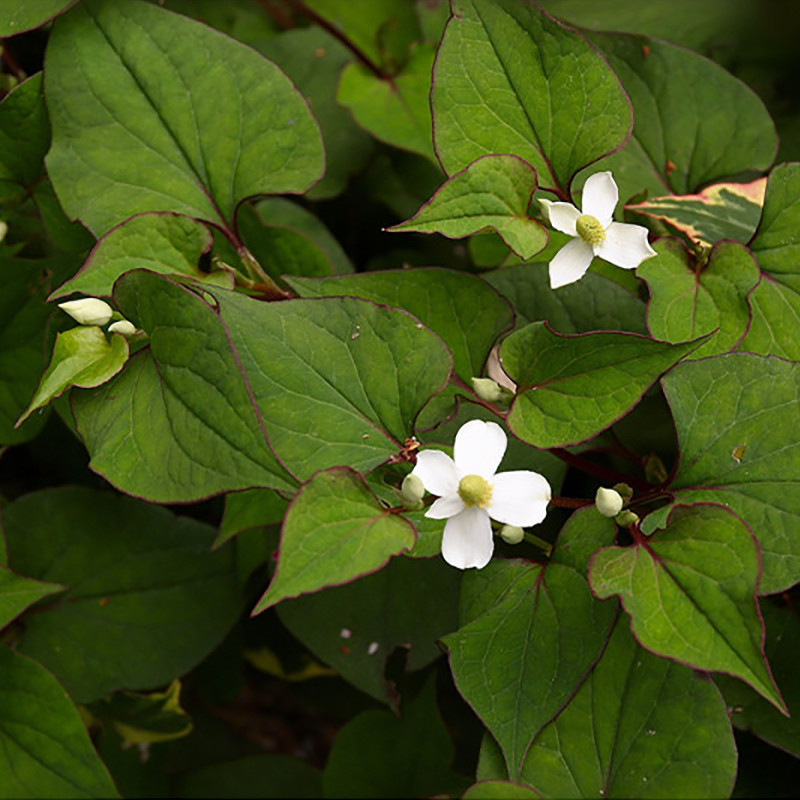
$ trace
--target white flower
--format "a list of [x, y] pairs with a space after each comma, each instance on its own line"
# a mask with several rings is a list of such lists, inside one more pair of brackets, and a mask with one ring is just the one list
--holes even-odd
[[453, 459], [440, 450], [425, 450], [417, 453], [417, 463], [412, 472], [421, 479], [427, 491], [439, 497], [424, 515], [434, 519], [446, 519], [442, 542], [442, 555], [449, 564], [460, 569], [484, 567], [491, 558], [494, 546], [490, 518], [509, 525], [525, 527], [539, 523], [544, 519], [551, 494], [550, 483], [539, 473], [524, 470], [495, 474], [505, 452], [508, 438], [497, 423], [472, 420], [461, 427], [455, 437]]
[[135, 335], [137, 331], [136, 327], [128, 320], [118, 320], [110, 325], [108, 328], [108, 332], [113, 333], [118, 333], [126, 337], [129, 337]]
[[550, 262], [549, 269], [551, 288], [555, 289], [578, 280], [586, 273], [594, 257], [598, 256], [615, 265], [627, 269], [637, 268], [644, 259], [657, 255], [648, 243], [648, 230], [640, 225], [613, 222], [613, 214], [618, 201], [618, 189], [610, 171], [595, 173], [585, 182], [582, 199], [582, 212], [570, 203], [545, 201], [543, 213], [554, 228], [575, 238], [564, 246]]
[[109, 322], [113, 313], [112, 309], [108, 304], [101, 300], [96, 298], [84, 298], [80, 299], [64, 302], [58, 306], [79, 323], [83, 325], [95, 325], [102, 326]]

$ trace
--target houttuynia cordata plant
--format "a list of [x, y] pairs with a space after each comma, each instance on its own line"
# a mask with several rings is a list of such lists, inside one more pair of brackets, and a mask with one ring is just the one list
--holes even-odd
[[221, 797], [707, 798], [793, 796], [800, 780], [800, 593], [800, 163], [795, 21], [780, 3], [749, 0], [552, 0], [541, 7], [519, 0], [3, 0], [0, 120], [0, 632], [0, 798]]

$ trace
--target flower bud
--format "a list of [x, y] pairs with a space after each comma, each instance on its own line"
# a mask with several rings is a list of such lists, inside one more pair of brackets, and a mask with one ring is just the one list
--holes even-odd
[[508, 403], [513, 396], [511, 392], [491, 378], [484, 378], [472, 377], [471, 381], [473, 389], [478, 397], [486, 402], [493, 403]]
[[623, 503], [628, 503], [632, 499], [633, 495], [633, 491], [631, 487], [625, 483], [616, 483], [612, 488], [618, 493], [619, 493], [623, 500]]
[[513, 545], [519, 544], [524, 538], [524, 530], [520, 527], [505, 524], [501, 529], [499, 534], [506, 543]]
[[102, 300], [95, 298], [83, 298], [83, 299], [68, 301], [59, 304], [59, 307], [79, 323], [83, 325], [93, 325], [102, 326], [109, 322], [112, 316], [113, 312], [112, 308]]
[[595, 504], [598, 511], [601, 515], [611, 518], [616, 517], [621, 511], [623, 507], [623, 498], [616, 490], [600, 487], [596, 493]]
[[8, 224], [4, 221], [0, 220], [0, 243], [4, 240], [8, 230]]
[[113, 323], [107, 328], [110, 333], [117, 333], [127, 337], [135, 335], [137, 331], [136, 327], [130, 321], [122, 319], [124, 320], [119, 320]]
[[640, 518], [637, 514], [629, 510], [624, 510], [617, 515], [615, 521], [621, 527], [627, 528], [638, 523]]
[[401, 485], [400, 494], [404, 504], [410, 507], [416, 506], [423, 498], [425, 494], [425, 488], [421, 479], [413, 473], [409, 473], [403, 480]]

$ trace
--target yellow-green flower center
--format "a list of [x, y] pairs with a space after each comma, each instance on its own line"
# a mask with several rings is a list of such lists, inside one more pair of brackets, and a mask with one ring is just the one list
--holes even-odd
[[581, 239], [592, 245], [601, 244], [606, 238], [606, 233], [601, 223], [594, 217], [590, 215], [580, 215], [576, 222], [576, 230]]
[[493, 486], [482, 477], [477, 475], [467, 475], [461, 479], [458, 489], [459, 496], [467, 507], [471, 507], [478, 506], [484, 508], [491, 500]]

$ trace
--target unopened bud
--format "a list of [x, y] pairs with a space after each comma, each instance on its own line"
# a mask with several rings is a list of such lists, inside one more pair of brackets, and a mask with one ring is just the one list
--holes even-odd
[[612, 488], [618, 493], [619, 493], [623, 500], [623, 503], [628, 503], [632, 499], [633, 495], [633, 490], [628, 484], [624, 483], [616, 483]]
[[110, 325], [107, 330], [111, 333], [117, 333], [127, 337], [135, 335], [137, 331], [136, 327], [128, 320], [118, 320]]
[[77, 300], [67, 301], [59, 304], [58, 306], [79, 323], [83, 325], [95, 326], [102, 326], [109, 322], [112, 316], [113, 312], [112, 308], [102, 300], [95, 298], [85, 298]]
[[8, 224], [4, 221], [0, 220], [0, 243], [4, 240], [8, 230]]
[[422, 500], [425, 494], [425, 488], [423, 482], [417, 475], [410, 473], [403, 480], [401, 486], [400, 493], [403, 503], [409, 507], [417, 506]]
[[612, 518], [617, 516], [622, 510], [624, 501], [622, 497], [616, 490], [601, 487], [596, 491], [595, 504], [598, 512], [605, 517]]
[[471, 381], [473, 389], [478, 397], [486, 402], [493, 403], [509, 403], [514, 394], [491, 378], [484, 378], [472, 377]]
[[629, 510], [624, 510], [617, 515], [615, 521], [620, 527], [627, 528], [638, 523], [640, 518], [637, 514]]
[[519, 544], [524, 538], [524, 530], [520, 527], [505, 524], [501, 529], [500, 534], [501, 538], [507, 543], [513, 545]]

